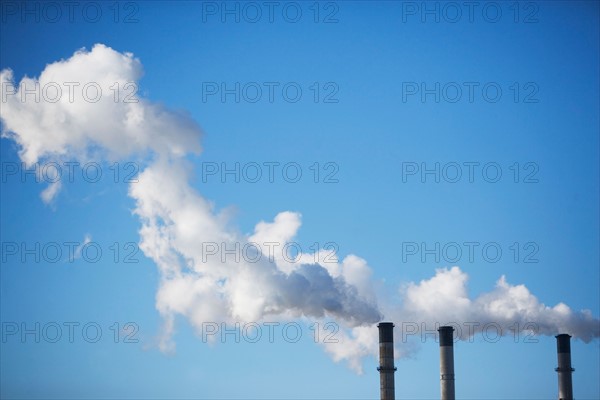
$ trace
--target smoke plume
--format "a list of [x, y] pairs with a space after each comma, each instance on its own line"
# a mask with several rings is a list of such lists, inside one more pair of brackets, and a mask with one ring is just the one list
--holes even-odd
[[[562, 302], [552, 308], [542, 304], [524, 285], [510, 285], [503, 276], [491, 291], [472, 300], [467, 294], [467, 275], [457, 267], [438, 270], [433, 278], [401, 287], [401, 304], [392, 304], [377, 297], [371, 268], [363, 258], [350, 254], [340, 260], [339, 255], [327, 250], [297, 254], [292, 261], [280, 251], [268, 252], [265, 243], [276, 243], [280, 248], [293, 242], [302, 223], [299, 212], [284, 211], [257, 223], [251, 235], [238, 234], [226, 213], [221, 213], [190, 184], [190, 164], [185, 158], [200, 154], [201, 128], [189, 115], [170, 110], [137, 95], [134, 102], [116, 101], [127, 97], [142, 75], [142, 64], [130, 53], [121, 53], [99, 43], [89, 51], [80, 50], [68, 59], [48, 64], [37, 78], [24, 78], [17, 84], [10, 69], [0, 72], [2, 104], [3, 137], [14, 140], [20, 147], [19, 157], [28, 165], [43, 161], [81, 161], [145, 160], [137, 182], [129, 186], [129, 194], [135, 202], [134, 212], [140, 221], [140, 249], [157, 264], [161, 276], [155, 305], [164, 322], [159, 347], [166, 352], [174, 350], [173, 334], [176, 315], [184, 316], [199, 333], [204, 322], [286, 321], [305, 318], [323, 321], [334, 320], [339, 326], [338, 343], [323, 343], [325, 349], [335, 361], [343, 361], [360, 372], [362, 357], [377, 354], [377, 331], [374, 325], [384, 317], [400, 325], [403, 321], [433, 324], [478, 322], [480, 327], [491, 321], [507, 329], [519, 321], [521, 329], [532, 329], [525, 324], [534, 321], [540, 328], [538, 334], [551, 335], [564, 332], [586, 341], [599, 336], [599, 322], [589, 311], [575, 312]], [[96, 102], [69, 98], [63, 82], [87, 83], [94, 82], [103, 94]], [[57, 101], [36, 100], [26, 91], [37, 86], [52, 91], [56, 82], [63, 86], [63, 93]], [[60, 193], [60, 182], [41, 191], [42, 201], [49, 203]], [[236, 253], [247, 256], [221, 258], [224, 249], [237, 249]], [[472, 332], [462, 332], [463, 339], [482, 329], [474, 327]]]

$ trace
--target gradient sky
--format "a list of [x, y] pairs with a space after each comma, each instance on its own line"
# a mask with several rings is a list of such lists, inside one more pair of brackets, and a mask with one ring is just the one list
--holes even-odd
[[[26, 5], [41, 13], [20, 15], [21, 2], [3, 2], [0, 33], [0, 70], [11, 68], [16, 79], [38, 76], [47, 64], [70, 57], [76, 50], [99, 43], [140, 58], [144, 71], [138, 94], [173, 109], [187, 111], [205, 132], [200, 157], [189, 157], [194, 173], [193, 186], [219, 210], [231, 210], [238, 231], [251, 233], [256, 223], [287, 210], [303, 214], [297, 240], [303, 248], [334, 241], [341, 256], [355, 254], [367, 260], [386, 297], [398, 298], [398, 287], [432, 277], [437, 269], [457, 265], [469, 275], [469, 296], [490, 291], [502, 274], [511, 284], [524, 284], [543, 303], [552, 307], [562, 301], [576, 311], [588, 308], [596, 319], [600, 313], [599, 228], [599, 2], [538, 2], [494, 3], [503, 13], [495, 24], [481, 12], [485, 2], [475, 9], [472, 22], [465, 7], [457, 22], [446, 3], [427, 3], [441, 14], [421, 14], [421, 2], [338, 2], [298, 3], [303, 15], [295, 24], [277, 7], [270, 23], [264, 2], [255, 2], [264, 12], [256, 23], [246, 3], [227, 3], [243, 12], [238, 23], [233, 15], [220, 16], [221, 2], [147, 2], [97, 3], [103, 14], [93, 23], [76, 8], [72, 23], [63, 2], [58, 22], [48, 21], [41, 2]], [[68, 181], [50, 205], [39, 198], [46, 185], [6, 174], [5, 165], [19, 163], [18, 147], [11, 139], [0, 139], [0, 153], [3, 164], [0, 231], [3, 244], [83, 242], [87, 235], [105, 251], [100, 262], [37, 262], [3, 254], [0, 286], [3, 333], [7, 323], [96, 323], [104, 329], [101, 341], [89, 343], [79, 337], [54, 343], [9, 337], [0, 344], [0, 395], [4, 398], [196, 398], [375, 399], [380, 395], [376, 358], [365, 357], [362, 376], [332, 359], [311, 339], [310, 321], [301, 322], [303, 337], [299, 342], [274, 341], [204, 344], [184, 318], [177, 319], [175, 354], [163, 354], [155, 343], [162, 322], [154, 304], [159, 275], [154, 263], [140, 251], [133, 255], [137, 263], [124, 263], [125, 244], [139, 242], [139, 225], [123, 174], [130, 172], [122, 161], [117, 184], [107, 164], [100, 182]], [[557, 392], [555, 338], [540, 335], [535, 343], [508, 335], [493, 343], [477, 334], [472, 342], [456, 343], [456, 397], [486, 399], [554, 399]], [[439, 365], [437, 344], [430, 335], [410, 357], [397, 360], [396, 393], [397, 398], [439, 398]], [[202, 176], [210, 164], [298, 162], [304, 177], [295, 184], [276, 174], [273, 182], [263, 179], [257, 183]], [[589, 343], [573, 340], [574, 394], [577, 399], [600, 399], [600, 355], [598, 338]], [[452, 242], [498, 243], [504, 253], [498, 262], [487, 261], [478, 250], [472, 263], [465, 255], [456, 262], [403, 253], [407, 242], [424, 243], [430, 248]], [[477, 162], [473, 183], [465, 175], [456, 183], [403, 175], [403, 166]], [[234, 87], [236, 82], [278, 82], [272, 103], [265, 92], [255, 104], [246, 97], [207, 95], [206, 89], [214, 83]], [[433, 87], [455, 81], [463, 90], [461, 99], [451, 103], [453, 85], [439, 97], [402, 94], [410, 85]], [[114, 343], [110, 326], [135, 323], [137, 343]], [[480, 168], [488, 162], [501, 166], [502, 177], [496, 184], [484, 180]], [[303, 90], [298, 102], [287, 101], [279, 89], [291, 81]], [[490, 83], [503, 91], [497, 103], [485, 99], [480, 88]], [[313, 181], [315, 162], [323, 175], [335, 169], [335, 182]], [[115, 263], [109, 249], [115, 241], [122, 250]], [[477, 82], [472, 103], [464, 82]], [[511, 247], [516, 243], [520, 249], [517, 260]], [[531, 249], [535, 262], [524, 262]], [[314, 82], [321, 88], [315, 103]], [[515, 162], [520, 172], [517, 183], [514, 174]], [[528, 173], [535, 182], [523, 182]]]

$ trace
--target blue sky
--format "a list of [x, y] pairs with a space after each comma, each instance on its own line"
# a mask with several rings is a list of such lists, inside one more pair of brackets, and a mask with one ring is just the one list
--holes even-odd
[[[271, 221], [283, 210], [302, 214], [302, 222], [295, 239], [306, 253], [313, 244], [336, 243], [340, 259], [354, 253], [368, 262], [379, 298], [391, 312], [405, 302], [399, 288], [433, 278], [437, 269], [458, 266], [468, 277], [468, 294], [472, 299], [491, 291], [502, 274], [513, 285], [523, 284], [542, 303], [552, 308], [562, 301], [575, 312], [587, 308], [596, 320], [600, 314], [598, 130], [599, 126], [599, 10], [597, 2], [517, 2], [518, 17], [509, 3], [489, 3], [487, 17], [477, 8], [470, 23], [466, 7], [455, 24], [448, 3], [427, 3], [439, 7], [439, 23], [432, 14], [421, 15], [421, 2], [319, 2], [317, 24], [312, 3], [282, 3], [269, 23], [267, 7], [259, 1], [263, 16], [253, 24], [248, 3], [227, 3], [241, 11], [239, 23], [231, 13], [221, 20], [222, 2], [152, 2], [118, 3], [118, 17], [109, 3], [96, 3], [103, 13], [94, 24], [76, 9], [71, 23], [64, 3], [57, 23], [49, 21], [43, 3], [28, 3], [35, 14], [20, 15], [21, 3], [3, 3], [0, 37], [0, 70], [12, 69], [16, 83], [24, 76], [38, 77], [47, 64], [71, 57], [75, 51], [101, 43], [120, 53], [131, 52], [144, 66], [137, 96], [187, 114], [202, 127], [201, 155], [185, 155], [191, 172], [190, 187], [231, 215], [230, 230], [250, 235], [259, 221]], [[62, 326], [63, 337], [55, 343], [16, 334], [1, 340], [0, 391], [3, 398], [309, 398], [362, 399], [379, 397], [377, 362], [371, 355], [362, 359], [363, 375], [358, 375], [342, 361], [336, 362], [312, 340], [312, 316], [299, 320], [303, 335], [296, 344], [277, 338], [255, 342], [205, 344], [188, 317], [176, 315], [175, 353], [160, 352], [157, 342], [162, 323], [155, 300], [162, 277], [153, 260], [139, 249], [141, 223], [125, 177], [128, 160], [146, 166], [143, 154], [111, 161], [98, 160], [103, 176], [96, 184], [76, 176], [47, 204], [39, 196], [48, 184], [10, 174], [7, 169], [20, 163], [19, 148], [11, 138], [0, 139], [2, 164], [1, 223], [3, 250], [0, 287], [2, 332], [25, 323], [29, 329], [55, 322]], [[556, 398], [555, 337], [538, 335], [536, 343], [527, 342], [523, 331], [517, 340], [510, 333], [494, 342], [479, 335], [455, 345], [458, 398]], [[411, 355], [397, 360], [396, 395], [400, 398], [438, 398], [439, 365], [437, 344], [430, 335], [424, 343], [413, 339]], [[600, 398], [598, 337], [589, 343], [573, 340], [574, 394], [579, 399]], [[83, 242], [86, 236], [104, 251], [97, 263], [83, 258], [51, 262], [7, 253], [9, 243], [42, 248], [50, 243]], [[430, 248], [464, 242], [478, 242], [472, 263], [464, 253], [457, 261], [405, 253], [411, 243]], [[264, 176], [257, 183], [202, 173], [215, 166], [231, 168], [258, 163]], [[95, 323], [104, 331], [98, 343], [88, 343], [77, 329], [71, 344], [64, 322]], [[298, 164], [303, 177], [295, 184], [277, 168], [270, 183], [265, 163]], [[432, 169], [440, 165], [440, 183], [431, 175], [402, 175], [408, 165]], [[114, 343], [113, 333], [130, 321], [136, 326], [135, 343], [124, 343], [124, 331]], [[207, 88], [233, 88], [240, 84], [240, 98], [207, 94]], [[503, 250], [501, 259], [493, 263], [480, 252], [489, 243]], [[451, 162], [461, 166], [462, 178], [453, 184], [441, 172], [451, 173]], [[286, 85], [302, 90], [302, 98], [293, 103], [288, 96], [280, 90]], [[433, 93], [421, 98], [421, 84], [430, 89], [440, 86], [438, 103]], [[503, 172], [499, 181], [492, 184], [494, 168], [481, 175], [486, 164]], [[499, 86], [503, 94], [495, 103], [484, 98]], [[466, 163], [476, 163], [473, 182], [468, 181]], [[289, 22], [296, 4], [303, 12], [297, 23]], [[252, 101], [254, 83], [263, 89], [259, 101]], [[502, 11], [497, 23], [490, 22], [495, 5]], [[467, 82], [474, 82], [473, 102], [469, 101]], [[403, 87], [419, 88], [417, 95], [403, 94]], [[275, 85], [273, 102], [268, 100], [268, 83]], [[457, 85], [463, 91], [459, 101], [452, 101]], [[118, 162], [119, 178], [115, 184], [113, 162]], [[124, 262], [129, 250], [136, 263]], [[407, 14], [413, 5], [419, 8], [416, 15]], [[395, 320], [397, 341], [401, 321]], [[315, 184], [315, 162], [320, 174]]]

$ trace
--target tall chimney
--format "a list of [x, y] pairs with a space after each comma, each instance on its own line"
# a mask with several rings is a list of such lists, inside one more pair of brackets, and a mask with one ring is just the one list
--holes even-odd
[[557, 346], [558, 366], [555, 370], [558, 372], [559, 400], [573, 400], [572, 377], [572, 373], [574, 370], [571, 366], [571, 357], [570, 340], [571, 336], [567, 334], [560, 334], [556, 336], [557, 342]]
[[381, 400], [395, 400], [395, 391], [394, 374], [396, 370], [394, 366], [394, 356], [393, 333], [394, 324], [390, 322], [383, 322], [378, 324], [379, 334], [380, 366], [377, 368], [380, 373], [380, 386]]
[[440, 379], [441, 397], [442, 400], [455, 400], [455, 377], [454, 373], [453, 334], [454, 328], [451, 326], [443, 326], [438, 329], [440, 346], [440, 365], [441, 381]]

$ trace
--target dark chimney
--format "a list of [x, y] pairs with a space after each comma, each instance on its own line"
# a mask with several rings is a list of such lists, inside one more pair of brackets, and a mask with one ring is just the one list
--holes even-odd
[[441, 399], [444, 400], [455, 400], [455, 374], [454, 376], [453, 334], [454, 328], [450, 326], [443, 326], [438, 329], [440, 346], [440, 377]]
[[394, 355], [393, 332], [394, 324], [390, 322], [383, 322], [378, 324], [379, 334], [380, 366], [377, 368], [380, 373], [380, 386], [381, 400], [395, 400], [395, 391], [394, 374], [396, 370], [394, 366]]
[[557, 341], [557, 345], [558, 367], [555, 369], [558, 373], [558, 380], [559, 392], [558, 396], [559, 400], [573, 400], [572, 377], [572, 373], [574, 370], [571, 366], [571, 357], [570, 340], [571, 336], [567, 334], [560, 334], [556, 336]]

